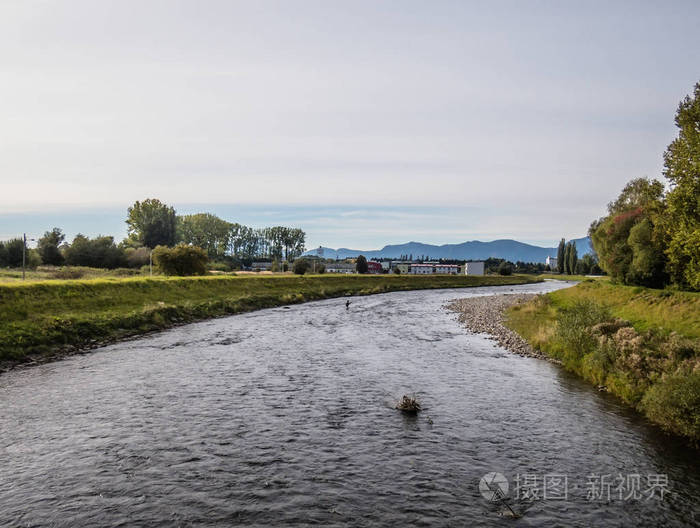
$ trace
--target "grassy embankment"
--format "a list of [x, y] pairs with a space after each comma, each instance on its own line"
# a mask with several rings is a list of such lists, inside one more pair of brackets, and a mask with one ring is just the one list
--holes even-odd
[[532, 276], [476, 276], [317, 275], [313, 276], [252, 276], [244, 277], [218, 276], [183, 278], [144, 278], [50, 281], [0, 284], [0, 361], [20, 361], [33, 354], [68, 350], [113, 340], [200, 319], [317, 299], [405, 290], [523, 284], [539, 281]]
[[549, 279], [567, 281], [578, 281], [595, 280], [599, 280], [608, 281], [610, 277], [606, 276], [593, 276], [577, 275], [573, 275], [553, 273], [550, 272], [537, 275], [538, 278], [543, 279]]
[[586, 281], [576, 286], [542, 296], [527, 304], [511, 308], [507, 314], [506, 324], [521, 335], [535, 348], [561, 361], [567, 369], [616, 395], [668, 431], [700, 442], [700, 293], [683, 292], [616, 285], [601, 281]]

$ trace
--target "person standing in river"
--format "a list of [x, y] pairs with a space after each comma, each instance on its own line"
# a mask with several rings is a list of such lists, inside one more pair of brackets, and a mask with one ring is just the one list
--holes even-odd
[[350, 300], [346, 300], [346, 310], [349, 310], [349, 305], [350, 307], [351, 302]]

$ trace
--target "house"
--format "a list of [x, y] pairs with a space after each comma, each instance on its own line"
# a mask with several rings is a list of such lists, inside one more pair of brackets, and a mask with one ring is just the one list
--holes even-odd
[[435, 268], [434, 264], [425, 263], [421, 264], [410, 264], [410, 274], [432, 274], [435, 272]]
[[553, 271], [557, 269], [558, 266], [557, 261], [557, 257], [555, 257], [547, 256], [545, 262], [548, 267]]
[[475, 261], [473, 262], [466, 262], [464, 267], [465, 275], [484, 275], [484, 261]]
[[369, 273], [374, 274], [378, 274], [382, 273], [382, 265], [380, 262], [372, 261], [367, 261], [368, 274]]
[[405, 274], [409, 273], [411, 265], [411, 263], [407, 261], [392, 261], [390, 266], [393, 271], [393, 269], [397, 269], [399, 270], [401, 274]]
[[333, 262], [335, 263], [330, 263], [326, 265], [326, 273], [355, 273], [356, 269], [356, 265], [354, 263], [346, 262]]
[[455, 264], [435, 264], [435, 274], [447, 274], [456, 275], [460, 273], [460, 266]]

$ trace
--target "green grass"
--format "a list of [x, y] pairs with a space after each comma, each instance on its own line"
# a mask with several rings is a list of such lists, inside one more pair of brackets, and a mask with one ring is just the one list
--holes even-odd
[[567, 281], [585, 281], [589, 280], [606, 281], [610, 280], [608, 276], [597, 276], [593, 277], [582, 275], [572, 275], [553, 273], [544, 273], [536, 276], [541, 279], [549, 279]]
[[182, 278], [139, 278], [79, 280], [61, 280], [0, 284], [0, 360], [16, 361], [25, 359], [28, 355], [85, 346], [95, 341], [106, 342], [190, 321], [311, 300], [350, 295], [362, 295], [402, 290], [473, 287], [478, 286], [522, 284], [538, 281], [534, 277], [518, 275], [509, 277], [493, 276], [433, 276], [359, 275], [269, 276], [217, 276]]
[[565, 368], [598, 385], [603, 386], [668, 431], [690, 438], [696, 444], [700, 444], [700, 293], [653, 289], [617, 285], [604, 281], [586, 281], [575, 286], [539, 297], [531, 302], [508, 310], [506, 324], [526, 339], [533, 347], [562, 362]]

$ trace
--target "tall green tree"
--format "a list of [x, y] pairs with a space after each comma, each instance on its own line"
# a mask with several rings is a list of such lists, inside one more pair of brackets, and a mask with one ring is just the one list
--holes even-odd
[[664, 233], [660, 226], [664, 215], [663, 184], [657, 180], [639, 178], [629, 182], [623, 189], [619, 197], [608, 205], [608, 215], [592, 223], [589, 232], [596, 252], [599, 258], [599, 264], [614, 280], [627, 284], [638, 284], [653, 287], [662, 287], [666, 280], [665, 272]]
[[159, 245], [172, 246], [176, 243], [176, 216], [174, 208], [163, 203], [156, 199], [149, 198], [141, 202], [137, 201], [128, 210], [127, 221], [129, 237], [149, 248], [154, 248]]
[[365, 274], [368, 272], [368, 268], [367, 259], [363, 255], [359, 255], [357, 258], [356, 263], [356, 271], [361, 274]]
[[38, 241], [37, 249], [44, 264], [60, 266], [63, 262], [64, 258], [59, 248], [65, 239], [65, 236], [60, 228], [54, 228], [50, 231], [47, 231]]
[[177, 225], [178, 239], [182, 242], [204, 249], [207, 253], [209, 258], [213, 259], [223, 257], [228, 249], [230, 241], [232, 224], [214, 215], [207, 213], [198, 213], [200, 214], [187, 215], [178, 217]]
[[695, 86], [693, 95], [685, 98], [679, 105], [674, 122], [679, 130], [678, 136], [668, 147], [664, 156], [664, 175], [669, 181], [671, 188], [666, 197], [666, 209], [664, 217], [664, 224], [668, 245], [665, 253], [668, 259], [667, 269], [673, 281], [683, 288], [696, 290], [700, 290], [700, 81]]
[[570, 248], [567, 263], [568, 273], [573, 275], [576, 271], [578, 260], [577, 248], [575, 242], [571, 241], [569, 244]]
[[[563, 273], [565, 268], [565, 264], [564, 259], [565, 245], [566, 243], [564, 238], [562, 238], [559, 243], [557, 254], [557, 270], [559, 273]], [[554, 271], [556, 270], [551, 270]]]

